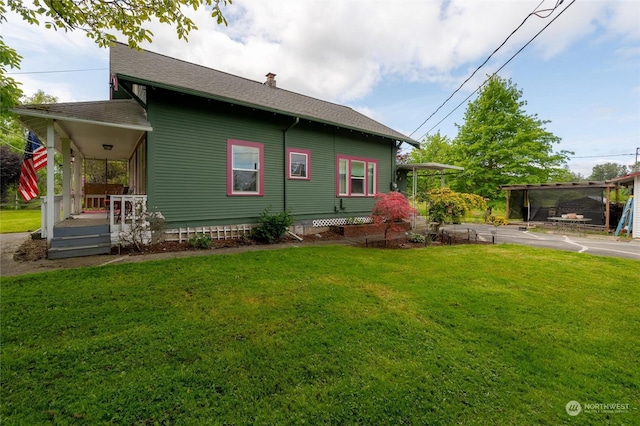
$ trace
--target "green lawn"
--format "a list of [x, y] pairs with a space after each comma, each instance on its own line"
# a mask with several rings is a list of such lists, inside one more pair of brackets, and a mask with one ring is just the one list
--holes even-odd
[[0, 233], [30, 232], [39, 229], [41, 226], [41, 210], [0, 210]]
[[[640, 262], [509, 245], [479, 246], [470, 245], [409, 250], [381, 250], [339, 246], [308, 247], [80, 269], [2, 279], [1, 414], [3, 424], [299, 424], [566, 424], [640, 424]], [[571, 399], [586, 404], [629, 404], [625, 412], [567, 414], [565, 407]]]

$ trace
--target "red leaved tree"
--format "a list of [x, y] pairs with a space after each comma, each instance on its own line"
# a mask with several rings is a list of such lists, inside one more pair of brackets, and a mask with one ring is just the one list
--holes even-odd
[[375, 224], [384, 224], [384, 228], [385, 242], [387, 239], [387, 234], [389, 230], [394, 231], [401, 231], [404, 229], [398, 224], [403, 221], [409, 219], [418, 211], [411, 207], [407, 199], [399, 192], [391, 192], [388, 195], [383, 193], [376, 195], [377, 201], [373, 208], [371, 216]]

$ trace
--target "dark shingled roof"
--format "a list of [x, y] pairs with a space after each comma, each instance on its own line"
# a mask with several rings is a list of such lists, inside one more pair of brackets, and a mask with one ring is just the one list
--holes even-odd
[[263, 110], [270, 111], [376, 135], [418, 146], [418, 142], [348, 107], [332, 103], [278, 88], [272, 88], [258, 82], [148, 51], [138, 51], [120, 43], [114, 43], [110, 50], [110, 68], [112, 73], [123, 79], [156, 86]]
[[146, 118], [146, 112], [139, 104], [132, 100], [111, 100], [109, 101], [97, 101], [49, 104], [32, 104], [20, 105], [14, 109], [15, 112], [24, 114], [28, 116], [38, 115], [44, 118], [48, 117], [58, 119], [66, 119], [87, 121], [101, 123], [121, 127], [127, 127], [152, 128]]

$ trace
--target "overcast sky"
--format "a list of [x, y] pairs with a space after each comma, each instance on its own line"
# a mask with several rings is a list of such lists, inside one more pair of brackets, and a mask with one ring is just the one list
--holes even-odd
[[[458, 87], [534, 10], [553, 9], [556, 1], [498, 0], [411, 1], [337, 0], [236, 0], [224, 10], [230, 26], [218, 26], [203, 9], [187, 12], [200, 28], [189, 36], [189, 43], [178, 40], [172, 27], [150, 24], [155, 36], [152, 44], [143, 46], [149, 50], [262, 82], [267, 71], [275, 73], [278, 87], [349, 106], [415, 139], [420, 139], [430, 130], [455, 139], [466, 105], [463, 101], [492, 73], [500, 68], [544, 27], [550, 25], [498, 73], [512, 80], [523, 93], [527, 112], [550, 122], [545, 127], [563, 140], [555, 149], [576, 152], [569, 164], [572, 170], [588, 176], [596, 163], [613, 162], [632, 164], [640, 141], [640, 1], [566, 0], [546, 18], [532, 15], [487, 64], [425, 124], [421, 125]], [[23, 56], [22, 69], [12, 76], [21, 82], [27, 96], [39, 89], [58, 97], [61, 102], [108, 99], [108, 50], [101, 49], [81, 32], [67, 33], [31, 26], [10, 13], [2, 28], [3, 40]]]

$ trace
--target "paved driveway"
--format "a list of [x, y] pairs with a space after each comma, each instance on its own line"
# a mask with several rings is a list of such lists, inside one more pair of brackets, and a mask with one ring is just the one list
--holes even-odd
[[[498, 227], [495, 237], [495, 243], [507, 243], [520, 244], [537, 247], [542, 247], [598, 255], [618, 257], [640, 260], [640, 239], [622, 239], [610, 236], [586, 235], [569, 234], [535, 231], [521, 231], [517, 225]], [[479, 239], [483, 241], [491, 241], [494, 236], [491, 232], [497, 229], [491, 225], [477, 224], [462, 224], [458, 225], [449, 225], [442, 227], [450, 232], [465, 233], [467, 229], [475, 230], [478, 234]]]

